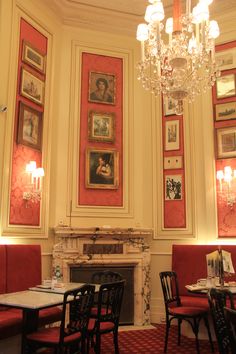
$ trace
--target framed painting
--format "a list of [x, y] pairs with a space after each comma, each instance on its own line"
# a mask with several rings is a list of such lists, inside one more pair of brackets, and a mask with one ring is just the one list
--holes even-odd
[[220, 158], [229, 158], [236, 157], [236, 127], [226, 127], [224, 128], [219, 128], [216, 130], [217, 140], [217, 157]]
[[97, 72], [95, 72], [91, 71], [89, 77], [89, 95], [88, 100], [91, 102], [107, 104], [114, 105], [116, 100], [116, 79], [115, 75], [107, 73]]
[[165, 199], [166, 201], [175, 200], [182, 200], [182, 175], [166, 175], [165, 178]]
[[215, 55], [216, 63], [220, 71], [236, 68], [236, 48], [233, 48], [223, 51], [216, 52]]
[[236, 95], [235, 82], [235, 74], [228, 74], [230, 75], [225, 75], [218, 78], [217, 77], [216, 84], [216, 95], [217, 99], [225, 98], [234, 96]]
[[86, 152], [86, 188], [105, 189], [118, 189], [119, 185], [119, 155], [118, 151], [114, 150], [100, 149], [93, 148], [89, 148]]
[[113, 113], [106, 113], [91, 111], [89, 112], [88, 127], [88, 132], [89, 140], [93, 141], [104, 142], [114, 142], [115, 135], [114, 130], [115, 114]]
[[36, 103], [40, 105], [43, 105], [44, 99], [44, 82], [26, 70], [22, 69], [21, 81], [20, 94], [25, 97]]
[[27, 105], [20, 102], [19, 113], [18, 127], [17, 142], [19, 144], [25, 145], [27, 146], [41, 151], [42, 145], [42, 124], [43, 126], [42, 117], [42, 113], [32, 108]]
[[236, 102], [227, 102], [229, 103], [221, 104], [217, 104], [215, 107], [215, 120], [218, 121], [228, 120], [232, 119], [236, 119]]
[[176, 115], [175, 110], [175, 101], [170, 97], [164, 97], [164, 115], [167, 116], [172, 115]]
[[46, 56], [41, 53], [36, 49], [28, 42], [27, 41], [23, 41], [22, 60], [27, 64], [31, 66], [42, 73], [45, 73], [46, 61]]
[[179, 120], [169, 120], [165, 122], [165, 150], [168, 151], [175, 150], [179, 150], [180, 146], [179, 131]]

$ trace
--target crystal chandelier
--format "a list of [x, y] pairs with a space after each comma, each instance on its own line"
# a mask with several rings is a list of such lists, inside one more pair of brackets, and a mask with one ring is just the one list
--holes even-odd
[[214, 41], [219, 35], [219, 28], [217, 22], [213, 20], [209, 22], [209, 11], [208, 7], [214, 0], [199, 0], [198, 4], [191, 10], [191, 0], [186, 0], [186, 13], [181, 15], [181, 0], [173, 0], [173, 18], [168, 18], [165, 26], [166, 38], [163, 38], [164, 26], [162, 22], [165, 16], [162, 1], [160, 0], [149, 0], [150, 5], [147, 6], [145, 16], [146, 23], [139, 24], [137, 30], [137, 40], [141, 41], [141, 60], [138, 64], [138, 79], [141, 81], [144, 88], [151, 91], [155, 96], [161, 93], [165, 96], [170, 98], [174, 101], [176, 114], [183, 115], [183, 100], [186, 99], [191, 103], [197, 94], [213, 86], [217, 76], [220, 74], [215, 63], [215, 45]]

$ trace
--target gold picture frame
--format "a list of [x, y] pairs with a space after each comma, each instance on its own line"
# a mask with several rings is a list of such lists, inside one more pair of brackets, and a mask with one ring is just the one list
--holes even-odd
[[182, 200], [182, 175], [166, 175], [165, 178], [165, 201], [180, 200]]
[[90, 141], [107, 142], [114, 142], [115, 138], [115, 131], [114, 133], [115, 125], [115, 114], [113, 113], [109, 113], [93, 111], [89, 111], [88, 126], [88, 136]]
[[219, 128], [216, 130], [217, 148], [217, 158], [222, 158], [220, 159], [236, 157], [236, 125], [235, 127], [231, 127]]
[[22, 56], [22, 61], [29, 65], [35, 69], [42, 73], [45, 73], [46, 65], [46, 56], [43, 54], [37, 49], [32, 46], [32, 44], [26, 41], [23, 41]]
[[215, 120], [218, 121], [222, 121], [227, 120], [236, 119], [236, 101], [232, 102], [229, 102], [220, 104], [216, 104], [215, 109]]
[[116, 99], [116, 77], [114, 74], [99, 72], [91, 71], [89, 75], [89, 93], [88, 99], [90, 102], [99, 103], [110, 105], [115, 105]]
[[216, 83], [216, 95], [217, 99], [219, 99], [231, 97], [236, 95], [235, 75], [236, 74], [227, 74], [229, 75], [224, 75], [217, 78]]
[[165, 151], [169, 151], [178, 150], [180, 149], [180, 135], [179, 120], [167, 120], [169, 121], [165, 121]]
[[119, 152], [114, 149], [106, 149], [88, 148], [86, 151], [86, 188], [99, 189], [118, 189], [119, 185]]
[[17, 139], [17, 143], [36, 149], [41, 151], [42, 147], [42, 137], [43, 113], [38, 111], [27, 105], [21, 102], [20, 101], [19, 112], [18, 128]]
[[25, 97], [36, 103], [40, 105], [43, 105], [44, 101], [44, 82], [30, 72], [25, 69], [22, 69], [21, 78], [20, 94]]

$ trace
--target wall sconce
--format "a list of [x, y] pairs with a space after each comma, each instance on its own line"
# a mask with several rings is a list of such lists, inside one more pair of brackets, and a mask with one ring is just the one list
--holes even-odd
[[41, 200], [42, 186], [42, 178], [44, 175], [44, 169], [40, 167], [41, 168], [37, 168], [36, 163], [35, 161], [30, 161], [26, 166], [26, 173], [28, 174], [29, 182], [27, 185], [27, 190], [23, 192], [23, 200], [35, 202], [39, 202]]
[[232, 186], [232, 182], [236, 177], [236, 170], [231, 170], [233, 169], [229, 166], [225, 166], [224, 169], [225, 170], [218, 170], [216, 176], [219, 181], [220, 187], [220, 193], [224, 194], [226, 197], [226, 201], [228, 206], [233, 207], [233, 206], [236, 202], [236, 193], [234, 193]]

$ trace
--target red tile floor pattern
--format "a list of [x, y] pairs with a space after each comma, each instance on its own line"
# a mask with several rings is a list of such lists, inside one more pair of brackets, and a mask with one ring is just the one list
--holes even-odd
[[[123, 331], [119, 333], [119, 342], [120, 354], [156, 354], [163, 353], [165, 333], [165, 325], [156, 325], [156, 329], [139, 330]], [[181, 344], [182, 345], [178, 346], [177, 341], [177, 326], [171, 326], [168, 343], [168, 347], [167, 354], [196, 354], [196, 348], [195, 339], [191, 339], [186, 337], [182, 335], [181, 338]], [[107, 334], [102, 336], [102, 354], [114, 354], [112, 335], [111, 334]], [[211, 354], [211, 348], [208, 340], [200, 340], [200, 354]], [[218, 344], [214, 343], [215, 352], [213, 353], [218, 354], [217, 345]], [[93, 354], [93, 349], [89, 352]]]
[[[155, 325], [156, 328], [152, 329], [123, 331], [119, 332], [119, 344], [120, 354], [162, 354], [164, 347], [165, 329], [165, 325]], [[196, 354], [196, 348], [195, 339], [191, 339], [181, 335], [181, 344], [182, 345], [178, 346], [177, 341], [177, 327], [172, 325], [170, 329], [168, 344], [167, 354]], [[102, 347], [101, 354], [113, 354], [114, 352], [113, 338], [112, 334], [106, 334], [102, 336]], [[200, 340], [200, 354], [208, 354], [212, 353], [210, 345], [208, 340]], [[216, 343], [214, 343], [214, 354], [219, 354]], [[43, 352], [45, 354], [53, 353], [48, 350]], [[94, 354], [93, 348], [91, 349], [89, 354]]]

